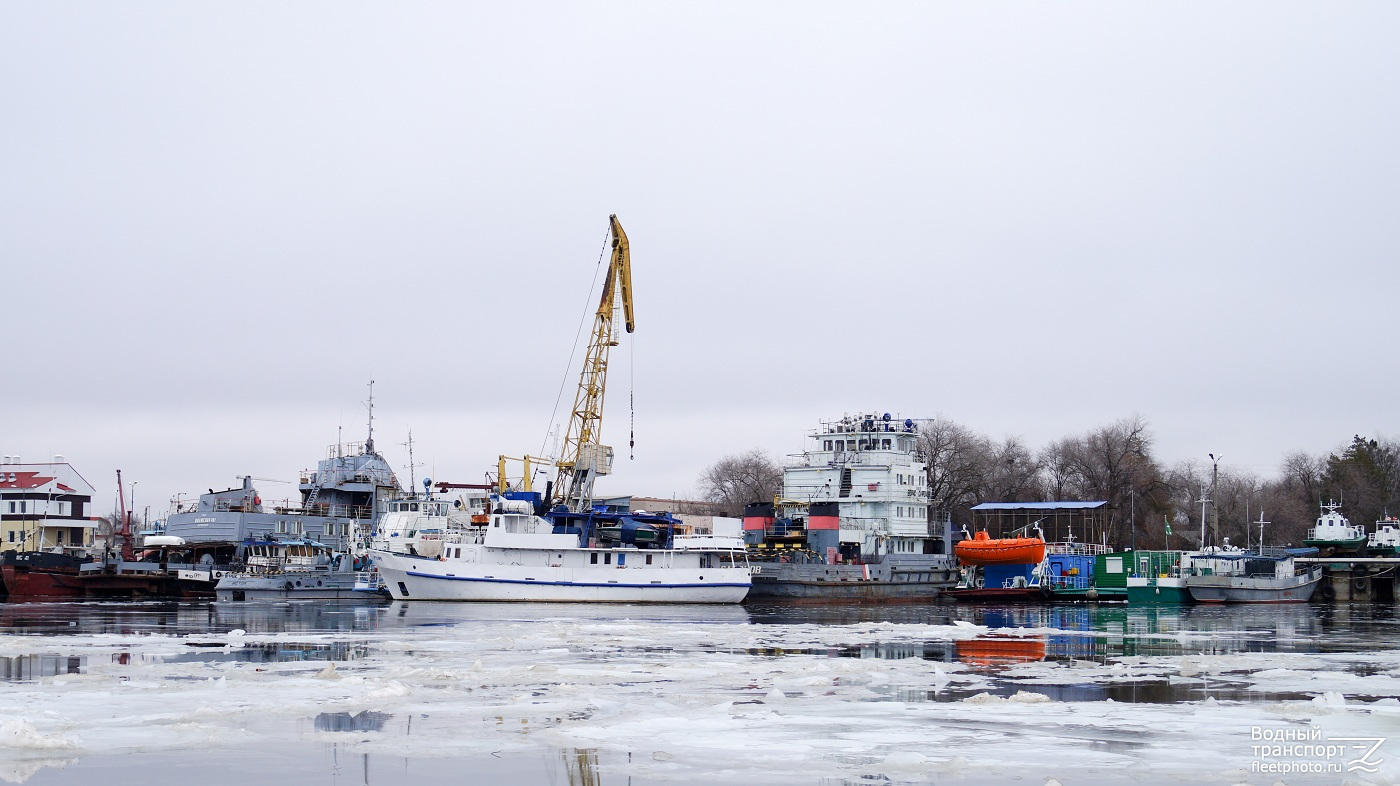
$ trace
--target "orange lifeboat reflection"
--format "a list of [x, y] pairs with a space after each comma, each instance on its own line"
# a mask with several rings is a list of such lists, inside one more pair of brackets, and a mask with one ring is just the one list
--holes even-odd
[[981, 638], [955, 641], [955, 652], [958, 660], [969, 664], [985, 666], [1006, 665], [1044, 660], [1046, 653], [1046, 642], [1043, 638], [1005, 637], [981, 637]]

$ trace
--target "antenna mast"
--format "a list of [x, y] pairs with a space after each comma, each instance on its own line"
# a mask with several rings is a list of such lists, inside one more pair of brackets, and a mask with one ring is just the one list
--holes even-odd
[[406, 445], [409, 455], [409, 464], [408, 466], [410, 478], [409, 487], [411, 489], [415, 488], [416, 469], [417, 465], [414, 459], [413, 443], [411, 429], [408, 430], [408, 441], [405, 443], [399, 443]]
[[369, 396], [367, 405], [368, 413], [368, 434], [365, 447], [365, 453], [374, 453], [373, 432], [373, 408], [374, 404], [373, 387], [375, 382], [372, 378], [369, 383]]

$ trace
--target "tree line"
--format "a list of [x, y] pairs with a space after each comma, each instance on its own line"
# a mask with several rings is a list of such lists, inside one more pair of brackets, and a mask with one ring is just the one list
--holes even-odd
[[[926, 464], [932, 511], [950, 511], [956, 523], [972, 525], [970, 508], [980, 502], [1108, 501], [1107, 534], [1110, 544], [1162, 549], [1169, 525], [1172, 547], [1199, 546], [1204, 498], [1208, 544], [1229, 540], [1238, 545], [1258, 542], [1260, 513], [1266, 522], [1265, 535], [1268, 545], [1299, 545], [1317, 518], [1320, 504], [1335, 500], [1352, 523], [1369, 528], [1388, 513], [1400, 514], [1400, 440], [1358, 436], [1331, 452], [1315, 454], [1300, 451], [1285, 455], [1272, 478], [1200, 458], [1167, 464], [1155, 454], [1154, 438], [1146, 419], [1136, 415], [1052, 441], [1035, 451], [1017, 437], [995, 439], [944, 417], [920, 421], [919, 453]], [[698, 483], [701, 496], [729, 514], [739, 516], [745, 503], [772, 500], [782, 489], [782, 466], [760, 448], [718, 460], [701, 474]]]

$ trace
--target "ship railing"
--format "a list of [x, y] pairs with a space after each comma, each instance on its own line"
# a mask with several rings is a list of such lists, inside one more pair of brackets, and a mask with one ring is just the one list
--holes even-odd
[[374, 511], [373, 506], [365, 505], [353, 505], [317, 502], [307, 507], [289, 504], [285, 506], [277, 506], [273, 508], [274, 512], [279, 515], [309, 516], [333, 518], [366, 519], [374, 519]]
[[362, 455], [366, 452], [366, 442], [349, 442], [333, 444], [327, 447], [327, 459], [334, 459], [342, 457]]
[[383, 583], [382, 576], [378, 573], [377, 569], [371, 568], [370, 569], [359, 571], [355, 573], [355, 588], [358, 590], [362, 589], [367, 591], [379, 589], [383, 587]]
[[1106, 545], [1075, 541], [1077, 542], [1066, 542], [1046, 543], [1046, 553], [1065, 555], [1095, 556], [1112, 552], [1111, 548]]
[[1040, 583], [1044, 586], [1048, 586], [1053, 589], [1084, 590], [1092, 586], [1093, 577], [1087, 573], [1077, 575], [1054, 575], [1043, 578]]

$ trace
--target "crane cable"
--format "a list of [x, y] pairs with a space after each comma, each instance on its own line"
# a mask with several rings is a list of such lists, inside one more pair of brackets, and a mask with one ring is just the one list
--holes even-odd
[[593, 300], [593, 289], [596, 285], [603, 259], [607, 254], [611, 232], [611, 225], [605, 235], [599, 257], [596, 265], [593, 279], [585, 301], [585, 309], [581, 318], [569, 359], [556, 399], [541, 446], [540, 453], [544, 456], [550, 433], [554, 426], [559, 405], [562, 399], [562, 395], [570, 377], [573, 359], [576, 353], [583, 328], [587, 321], [590, 310], [597, 310], [589, 305]]
[[628, 342], [630, 354], [629, 363], [629, 416], [630, 420], [629, 429], [629, 460], [635, 460], [635, 337]]

